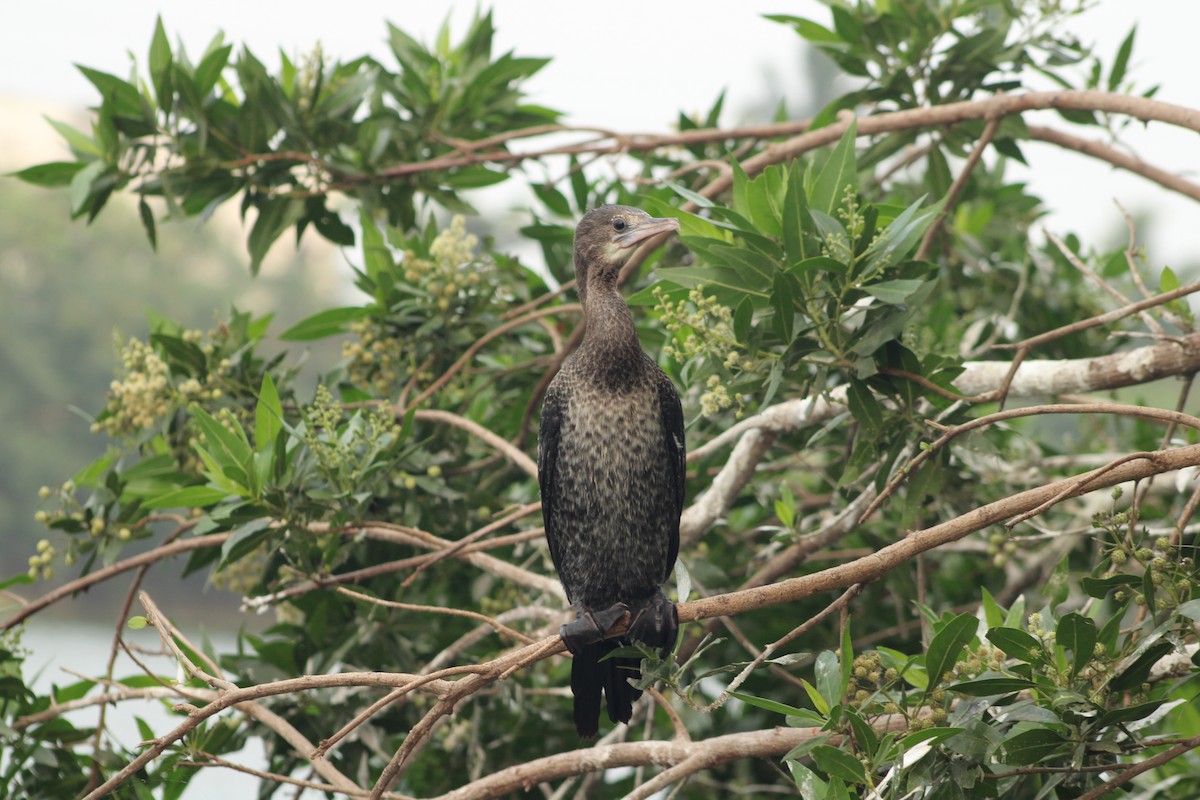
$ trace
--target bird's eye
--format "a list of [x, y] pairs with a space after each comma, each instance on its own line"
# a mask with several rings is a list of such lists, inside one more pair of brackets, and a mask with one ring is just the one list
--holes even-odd
[[620, 232], [626, 229], [626, 223], [624, 219], [618, 217], [618, 218], [613, 219], [612, 224], [614, 230]]

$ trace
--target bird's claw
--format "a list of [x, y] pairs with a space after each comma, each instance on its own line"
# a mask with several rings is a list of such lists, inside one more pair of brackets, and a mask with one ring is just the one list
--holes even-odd
[[608, 608], [600, 611], [593, 611], [580, 605], [576, 619], [560, 627], [560, 634], [569, 651], [578, 656], [583, 647], [603, 640], [608, 632], [630, 609], [624, 602], [617, 602]]
[[650, 646], [659, 648], [665, 658], [675, 645], [678, 629], [678, 614], [676, 606], [660, 590], [644, 605], [633, 612], [627, 635], [632, 640], [642, 642]]

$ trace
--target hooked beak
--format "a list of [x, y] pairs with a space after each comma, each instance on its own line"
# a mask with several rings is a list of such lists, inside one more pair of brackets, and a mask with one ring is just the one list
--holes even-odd
[[621, 248], [630, 248], [643, 241], [658, 234], [676, 231], [681, 227], [678, 220], [674, 218], [649, 218], [640, 221], [625, 231], [613, 237], [613, 241]]

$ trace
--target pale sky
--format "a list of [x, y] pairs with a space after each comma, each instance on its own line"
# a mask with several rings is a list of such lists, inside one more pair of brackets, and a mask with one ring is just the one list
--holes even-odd
[[[532, 100], [565, 111], [570, 122], [629, 131], [668, 131], [680, 110], [704, 111], [723, 87], [729, 90], [723, 125], [741, 123], [750, 109], [780, 95], [799, 108], [806, 94], [797, 37], [788, 29], [760, 18], [762, 14], [779, 12], [807, 16], [828, 24], [828, 10], [815, 0], [654, 0], [573, 3], [551, 0], [497, 0], [493, 4], [499, 47], [554, 59], [528, 86]], [[0, 5], [0, 102], [20, 101], [0, 108], [0, 169], [14, 169], [12, 137], [42, 134], [51, 142], [56, 138], [39, 117], [95, 101], [94, 90], [71, 64], [80, 63], [120, 75], [128, 74], [131, 52], [144, 59], [157, 14], [161, 12], [173, 41], [181, 37], [192, 54], [199, 54], [216, 30], [224, 30], [230, 42], [248, 44], [270, 67], [278, 63], [278, 48], [295, 57], [320, 40], [327, 55], [348, 58], [368, 51], [387, 60], [385, 19], [430, 42], [452, 4], [405, 0], [322, 3], [303, 1], [285, 4], [226, 0], [186, 3], [111, 0], [101, 3], [49, 1], [31, 3], [9, 0]], [[1028, 180], [1057, 212], [1046, 222], [1057, 232], [1073, 228], [1099, 245], [1111, 243], [1124, 226], [1111, 201], [1115, 197], [1133, 212], [1153, 209], [1158, 224], [1141, 230], [1153, 263], [1196, 263], [1192, 232], [1200, 225], [1200, 205], [1079, 155], [1032, 143], [1024, 149], [1034, 165]], [[1131, 72], [1142, 87], [1162, 83], [1158, 99], [1200, 108], [1200, 92], [1194, 79], [1194, 33], [1200, 26], [1200, 4], [1191, 0], [1103, 0], [1079, 21], [1077, 33], [1086, 41], [1095, 41], [1108, 62], [1132, 23], [1140, 24]], [[1128, 138], [1136, 154], [1156, 165], [1200, 179], [1200, 152], [1195, 135], [1158, 125]], [[1102, 135], [1046, 116], [1040, 121], [1093, 139]], [[454, 30], [460, 31], [475, 7], [465, 2], [452, 15]]]

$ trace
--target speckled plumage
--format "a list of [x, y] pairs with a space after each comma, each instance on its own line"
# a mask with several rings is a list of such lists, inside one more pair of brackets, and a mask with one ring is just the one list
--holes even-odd
[[[576, 229], [575, 266], [587, 327], [582, 345], [565, 362], [546, 392], [539, 435], [539, 470], [545, 525], [552, 558], [567, 595], [581, 616], [562, 632], [575, 657], [572, 672], [576, 725], [581, 737], [597, 733], [601, 690], [606, 694], [610, 720], [628, 722], [633, 701], [642, 694], [625, 681], [637, 675], [637, 659], [598, 660], [631, 638], [667, 652], [675, 643], [678, 618], [659, 588], [672, 571], [679, 545], [679, 521], [684, 495], [684, 439], [682, 410], [677, 392], [664, 372], [642, 351], [630, 312], [617, 289], [617, 276], [634, 245], [655, 233], [677, 229], [675, 220], [655, 220], [638, 209], [606, 205], [587, 214]], [[625, 637], [602, 641], [604, 630], [623, 613], [627, 605], [633, 620]]]

